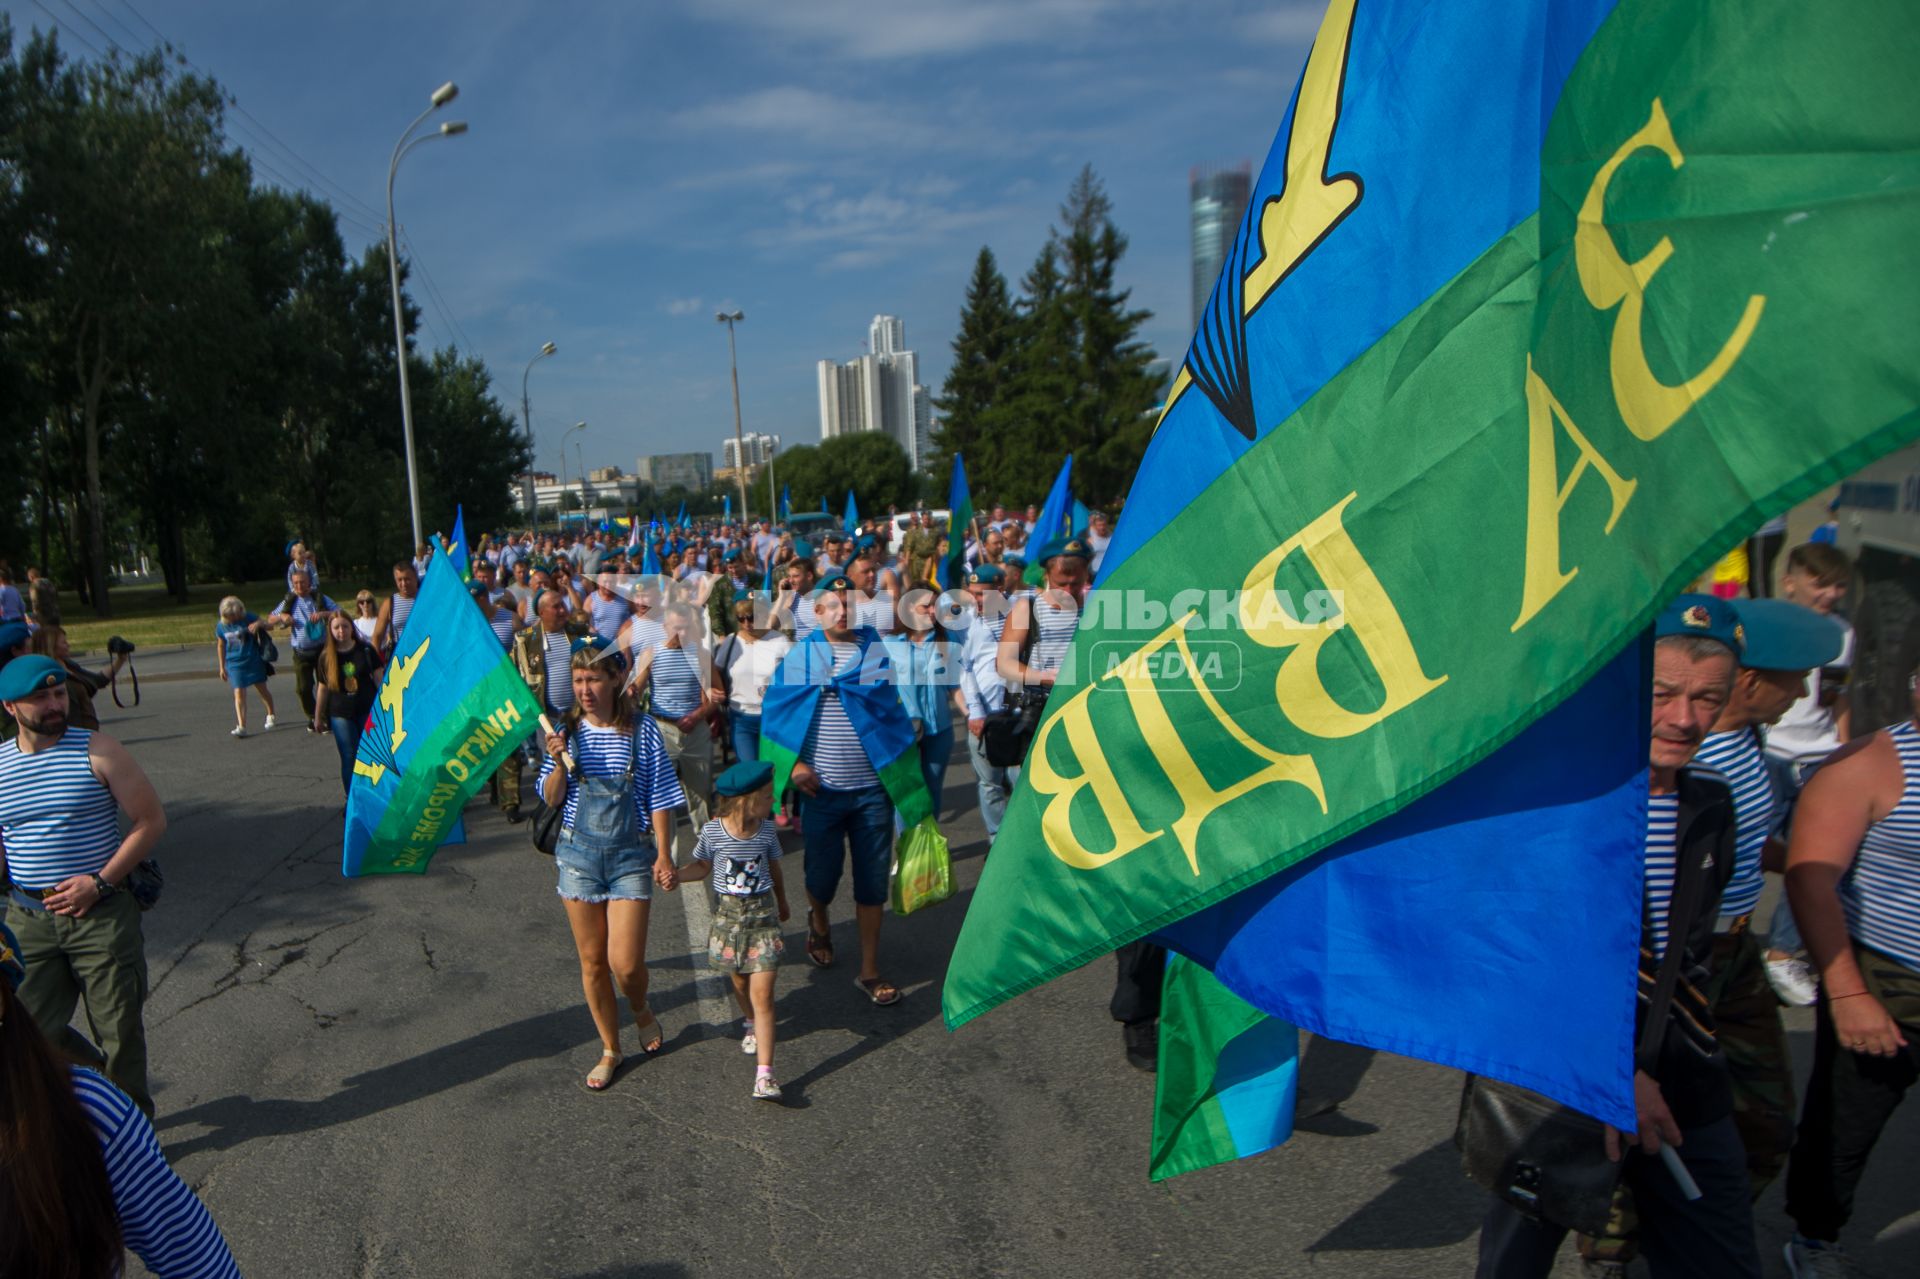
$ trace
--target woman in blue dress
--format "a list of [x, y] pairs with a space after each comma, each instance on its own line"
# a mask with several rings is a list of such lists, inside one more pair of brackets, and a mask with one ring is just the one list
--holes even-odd
[[267, 623], [248, 610], [237, 596], [229, 596], [221, 601], [215, 632], [216, 658], [220, 664], [218, 669], [232, 689], [236, 720], [231, 736], [246, 736], [246, 689], [254, 688], [266, 708], [264, 729], [270, 731], [275, 725], [274, 703], [266, 683], [272, 672], [264, 656], [264, 634]]

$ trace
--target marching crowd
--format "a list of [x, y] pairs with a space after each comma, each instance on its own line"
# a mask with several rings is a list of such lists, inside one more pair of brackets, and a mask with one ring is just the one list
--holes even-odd
[[[491, 801], [550, 853], [601, 1052], [584, 1085], [599, 1092], [618, 1080], [624, 995], [643, 1055], [661, 1052], [665, 1034], [648, 1005], [647, 918], [654, 893], [710, 883], [709, 960], [731, 977], [756, 1099], [776, 1100], [774, 992], [793, 905], [804, 907], [806, 961], [825, 969], [839, 962], [827, 912], [848, 877], [857, 923], [856, 997], [889, 1007], [903, 997], [883, 967], [882, 930], [905, 787], [942, 812], [948, 766], [964, 743], [983, 825], [995, 835], [1050, 687], [1065, 678], [1073, 636], [1112, 532], [1104, 513], [1070, 536], [995, 506], [951, 557], [946, 522], [917, 514], [809, 537], [765, 522], [648, 532], [519, 533], [477, 540], [465, 589], [543, 711], [542, 728], [491, 778]], [[1589, 1268], [1615, 1272], [1638, 1252], [1657, 1274], [1760, 1274], [1751, 1205], [1785, 1171], [1795, 1275], [1842, 1273], [1841, 1233], [1874, 1144], [1920, 1065], [1920, 715], [1887, 728], [1852, 722], [1845, 687], [1853, 636], [1837, 612], [1853, 572], [1841, 551], [1811, 542], [1787, 554], [1776, 599], [1682, 595], [1656, 624], [1635, 1133], [1606, 1130], [1542, 1154], [1509, 1128], [1468, 1125], [1468, 1110], [1500, 1103], [1494, 1089], [1469, 1085], [1461, 1143], [1519, 1142], [1466, 1155], [1499, 1170], [1481, 1238], [1481, 1274], [1545, 1275], [1571, 1226]], [[66, 1232], [136, 1248], [161, 1275], [232, 1273], [219, 1232], [161, 1161], [148, 1121], [139, 911], [158, 886], [142, 873], [166, 822], [159, 799], [129, 754], [77, 711], [85, 675], [9, 610], [10, 579], [0, 571], [0, 697], [19, 734], [0, 748], [0, 833], [9, 881], [0, 1027], [0, 1144], [92, 1129], [99, 1141], [58, 1156], [0, 1148], [0, 1267]], [[221, 602], [214, 649], [244, 738], [252, 688], [274, 729], [275, 633], [285, 634], [305, 731], [336, 741], [345, 791], [383, 665], [403, 642], [426, 574], [449, 571], [428, 545], [392, 565], [392, 590], [335, 603], [308, 548], [291, 546], [284, 597], [262, 617], [234, 597]], [[1153, 1070], [1162, 952], [1140, 942], [1121, 951], [1112, 1009], [1130, 1062]], [[1816, 1006], [1813, 1073], [1795, 1080], [1779, 1009]], [[804, 901], [790, 900], [781, 834], [798, 835]], [[66, 1214], [9, 1217], [4, 1201], [39, 1202], [59, 1185]], [[1767, 873], [1785, 874], [1786, 895], [1768, 919], [1756, 915]], [[1596, 1212], [1553, 1213], [1562, 1185], [1579, 1185]], [[911, 740], [909, 777], [876, 744]], [[68, 1026], [83, 1000], [92, 1042]]]

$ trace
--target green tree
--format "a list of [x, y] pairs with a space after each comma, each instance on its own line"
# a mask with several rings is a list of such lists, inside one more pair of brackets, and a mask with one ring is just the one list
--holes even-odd
[[961, 313], [959, 331], [952, 343], [954, 357], [936, 405], [941, 420], [934, 434], [938, 473], [946, 473], [954, 454], [974, 455], [992, 425], [991, 416], [1007, 395], [1018, 321], [1005, 279], [990, 248], [983, 246], [978, 254]]
[[1075, 455], [1075, 486], [1086, 500], [1105, 506], [1121, 498], [1141, 460], [1152, 431], [1151, 410], [1158, 401], [1158, 383], [1149, 370], [1155, 354], [1137, 335], [1151, 312], [1127, 308], [1131, 292], [1117, 285], [1117, 267], [1129, 243], [1111, 221], [1111, 202], [1089, 164], [1078, 175], [1061, 210], [1061, 226], [1055, 231], [1061, 246], [1062, 278], [1059, 300], [1072, 348], [1069, 366], [1076, 393], [1065, 403], [1065, 441]]

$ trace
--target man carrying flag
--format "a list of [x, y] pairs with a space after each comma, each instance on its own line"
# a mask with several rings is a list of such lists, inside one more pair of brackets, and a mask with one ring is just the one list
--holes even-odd
[[881, 924], [888, 896], [895, 811], [909, 830], [931, 815], [932, 805], [921, 769], [911, 718], [898, 692], [885, 648], [872, 628], [852, 626], [851, 581], [838, 572], [822, 580], [812, 597], [819, 628], [789, 650], [764, 695], [761, 749], [774, 766], [774, 799], [777, 806], [790, 785], [806, 796], [801, 822], [805, 843], [805, 880], [809, 904], [807, 955], [822, 969], [835, 962], [828, 910], [850, 858], [861, 956], [855, 983], [875, 1005], [891, 1006], [902, 998], [899, 988], [881, 976], [878, 961]]
[[[1725, 1055], [1716, 1043], [1703, 996], [1723, 894], [1736, 867], [1736, 819], [1731, 791], [1717, 774], [1688, 767], [1731, 697], [1746, 631], [1731, 605], [1708, 595], [1681, 595], [1662, 613], [1655, 627], [1649, 798], [1645, 840], [1644, 915], [1634, 1085], [1638, 1132], [1604, 1129], [1607, 1158], [1624, 1161], [1622, 1176], [1639, 1217], [1641, 1250], [1654, 1277], [1761, 1274], [1750, 1205], [1747, 1155], [1734, 1119], [1734, 1098]], [[1483, 1222], [1478, 1275], [1503, 1279], [1549, 1275], [1568, 1226], [1528, 1214], [1501, 1195]], [[1683, 981], [1659, 1011], [1664, 1026], [1644, 1034], [1663, 959], [1677, 946]], [[1659, 1156], [1662, 1145], [1672, 1145], [1699, 1192], [1690, 1196]]]

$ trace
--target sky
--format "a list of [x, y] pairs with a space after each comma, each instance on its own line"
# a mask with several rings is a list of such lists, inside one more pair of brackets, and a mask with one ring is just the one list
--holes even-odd
[[737, 338], [744, 429], [780, 435], [783, 447], [819, 441], [816, 361], [860, 356], [874, 314], [899, 315], [926, 384], [939, 393], [974, 257], [988, 245], [1014, 288], [1042, 245], [1074, 174], [1091, 163], [1131, 244], [1119, 275], [1135, 306], [1154, 312], [1142, 335], [1161, 356], [1177, 360], [1190, 340], [1189, 170], [1265, 160], [1324, 7], [1320, 1], [966, 0], [882, 5], [841, 0], [684, 0], [680, 3], [190, 0], [0, 0], [17, 33], [56, 26], [69, 50], [141, 49], [163, 38], [233, 95], [229, 137], [255, 157], [257, 182], [310, 189], [342, 213], [342, 234], [354, 254], [383, 236], [386, 166], [403, 129], [449, 79], [460, 95], [427, 121], [465, 120], [471, 131], [414, 148], [401, 164], [394, 198], [425, 342], [480, 354], [502, 403], [517, 415], [526, 366], [549, 340], [559, 348], [527, 376], [538, 466], [558, 471], [560, 438], [577, 421], [584, 464], [632, 469], [641, 454], [720, 450], [733, 431], [726, 336], [715, 310], [743, 310]]

